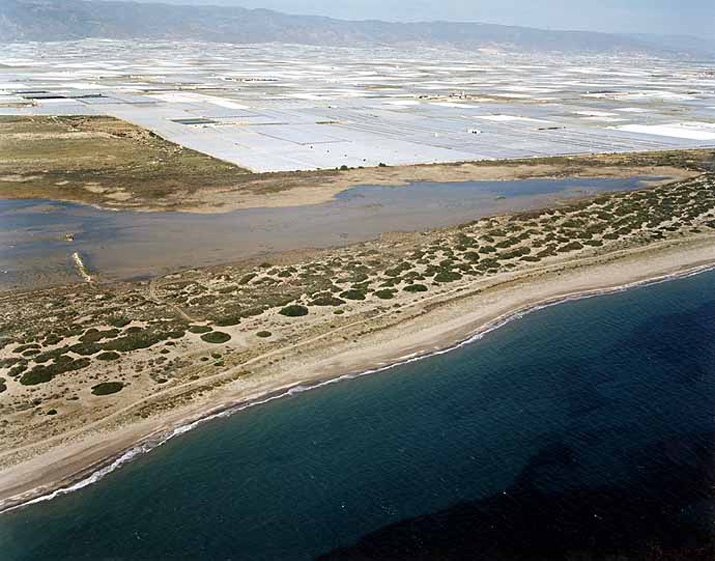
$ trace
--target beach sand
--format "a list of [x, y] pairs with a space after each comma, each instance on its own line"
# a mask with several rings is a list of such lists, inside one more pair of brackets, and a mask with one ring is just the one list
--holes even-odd
[[[461, 283], [453, 289], [407, 303], [397, 311], [393, 309], [341, 325], [338, 329], [288, 341], [235, 366], [229, 366], [212, 377], [221, 382], [211, 391], [195, 392], [197, 385], [207, 389], [210, 379], [204, 378], [159, 391], [106, 416], [100, 415], [91, 423], [44, 440], [7, 449], [0, 454], [0, 509], [7, 509], [48, 494], [61, 487], [75, 486], [101, 469], [109, 471], [136, 453], [147, 450], [200, 419], [294, 391], [299, 386], [310, 386], [343, 376], [353, 376], [442, 351], [496, 327], [536, 307], [572, 298], [598, 294], [650, 281], [689, 274], [715, 266], [715, 236], [711, 232], [593, 256], [581, 256]], [[154, 413], [143, 420], [136, 413], [149, 406]], [[190, 395], [193, 399], [183, 400], [181, 395]]]

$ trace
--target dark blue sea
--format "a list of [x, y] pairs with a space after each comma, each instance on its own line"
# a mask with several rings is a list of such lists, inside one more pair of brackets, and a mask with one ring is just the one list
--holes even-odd
[[715, 523], [715, 271], [691, 277], [541, 309], [510, 323], [480, 340], [452, 352], [370, 376], [330, 385], [213, 420], [141, 457], [82, 490], [0, 516], [0, 558], [4, 560], [377, 560], [712, 560]]

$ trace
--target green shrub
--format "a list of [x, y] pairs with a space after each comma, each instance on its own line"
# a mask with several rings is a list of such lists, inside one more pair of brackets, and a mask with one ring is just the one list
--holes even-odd
[[162, 341], [166, 338], [165, 334], [142, 330], [130, 333], [129, 332], [123, 337], [104, 342], [99, 350], [109, 350], [126, 352], [138, 349], [148, 348]]
[[317, 306], [339, 306], [345, 304], [345, 301], [330, 294], [320, 294], [310, 302], [310, 305]]
[[107, 322], [114, 327], [120, 328], [125, 326], [129, 324], [131, 320], [123, 316], [115, 316], [108, 319]]
[[339, 295], [343, 298], [350, 300], [365, 300], [366, 296], [364, 291], [352, 289], [343, 292]]
[[390, 289], [383, 289], [375, 292], [375, 294], [378, 298], [383, 299], [393, 299], [395, 295], [395, 291]]
[[19, 382], [23, 385], [36, 385], [42, 383], [48, 382], [56, 376], [65, 372], [78, 370], [87, 367], [91, 361], [87, 358], [73, 359], [64, 355], [48, 366], [38, 365], [34, 367], [29, 371], [22, 375]]
[[115, 338], [119, 333], [119, 329], [99, 330], [94, 328], [90, 328], [78, 339], [83, 343], [89, 343], [87, 344], [95, 343], [105, 338]]
[[442, 271], [434, 277], [434, 281], [442, 283], [451, 282], [458, 280], [462, 278], [461, 274], [448, 271]]
[[[255, 306], [257, 307], [248, 308], [243, 310], [238, 314], [242, 318], [254, 317], [263, 313], [268, 307], [262, 306]], [[281, 305], [286, 302], [291, 300], [284, 298], [278, 300], [280, 303], [272, 303], [273, 306]]]
[[0, 359], [0, 368], [5, 368], [10, 367], [18, 363], [26, 362], [25, 360], [19, 357], [8, 357], [10, 358]]
[[249, 273], [242, 277], [238, 282], [242, 285], [248, 284], [251, 280], [255, 278], [257, 275], [256, 273]]
[[96, 358], [99, 360], [106, 361], [110, 361], [119, 359], [120, 357], [119, 353], [112, 351], [107, 351], [100, 353]]
[[218, 344], [224, 343], [230, 340], [232, 336], [223, 332], [216, 331], [204, 334], [201, 337], [202, 340], [209, 343]]
[[279, 311], [280, 314], [289, 317], [298, 317], [307, 315], [310, 311], [305, 306], [294, 304], [295, 305], [290, 305], [283, 308]]
[[30, 344], [26, 344], [19, 346], [12, 351], [15, 353], [22, 353], [30, 349], [38, 349], [41, 347], [40, 344], [36, 343], [28, 343]]
[[256, 333], [257, 336], [261, 338], [268, 338], [272, 336], [272, 333], [269, 331], [260, 331]]
[[557, 249], [558, 252], [568, 252], [582, 249], [583, 245], [579, 242], [575, 241], [574, 241], [562, 246]]
[[424, 292], [428, 291], [428, 287], [422, 284], [413, 284], [411, 285], [405, 286], [403, 290], [411, 293]]
[[94, 386], [91, 388], [92, 394], [100, 396], [113, 394], [118, 392], [123, 389], [124, 385], [122, 382], [105, 382]]
[[209, 326], [192, 325], [188, 327], [188, 331], [195, 334], [202, 334], [207, 333], [212, 331], [212, 328]]
[[43, 343], [45, 346], [49, 346], [54, 345], [60, 343], [63, 339], [63, 338], [54, 333], [50, 333], [46, 338]]
[[27, 362], [23, 362], [15, 365], [8, 371], [8, 374], [13, 378], [18, 376], [24, 372], [27, 368]]
[[239, 325], [241, 321], [241, 315], [238, 313], [234, 314], [220, 317], [214, 319], [214, 325], [221, 327], [227, 327]]

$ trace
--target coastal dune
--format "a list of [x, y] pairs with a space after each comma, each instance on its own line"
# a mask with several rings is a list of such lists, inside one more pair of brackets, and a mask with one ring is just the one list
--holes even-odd
[[[373, 373], [403, 362], [427, 357], [473, 339], [533, 309], [570, 299], [597, 295], [642, 284], [695, 273], [715, 267], [715, 234], [701, 234], [598, 255], [584, 256], [516, 271], [499, 273], [405, 305], [398, 312], [389, 311], [350, 323], [327, 333], [296, 340], [221, 371], [215, 377], [230, 380], [220, 391], [208, 392], [202, 398], [182, 404], [176, 397], [200, 382], [190, 382], [158, 392], [79, 429], [4, 451], [0, 459], [6, 467], [0, 470], [0, 510], [6, 510], [51, 494], [59, 489], [72, 490], [94, 481], [133, 457], [193, 427], [199, 421], [341, 378]], [[145, 419], [136, 419], [135, 410], [150, 403], [172, 402], [174, 406]], [[240, 374], [248, 368], [252, 371], [251, 377]]]

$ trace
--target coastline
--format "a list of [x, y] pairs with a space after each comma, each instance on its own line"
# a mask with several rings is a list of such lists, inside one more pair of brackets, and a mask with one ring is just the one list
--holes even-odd
[[[549, 268], [544, 272], [524, 271], [520, 274], [497, 275], [468, 290], [459, 290], [435, 308], [393, 324], [356, 349], [335, 352], [333, 346], [305, 359], [293, 358], [293, 362], [281, 367], [281, 373], [262, 378], [251, 393], [231, 392], [212, 402], [211, 407], [180, 408], [163, 417], [149, 419], [110, 433], [101, 432], [63, 449], [59, 458], [56, 447], [34, 457], [31, 461], [19, 463], [0, 473], [0, 513], [53, 498], [93, 483], [138, 455], [147, 452], [211, 419], [328, 384], [385, 371], [403, 364], [445, 353], [470, 343], [532, 311], [573, 300], [598, 296], [705, 272], [715, 267], [715, 240], [710, 236], [695, 241], [700, 243], [665, 244], [665, 248], [646, 247], [593, 258], [576, 259]], [[390, 330], [408, 333], [398, 341]]]

